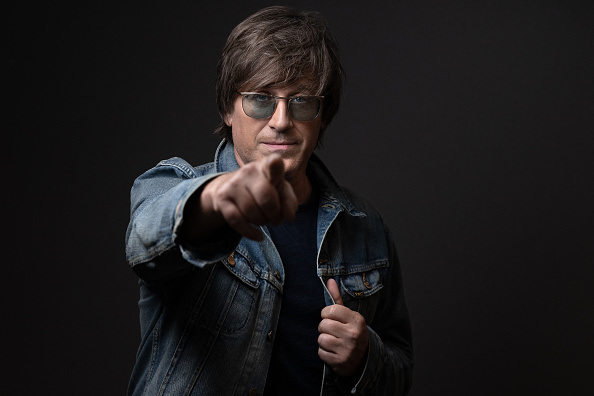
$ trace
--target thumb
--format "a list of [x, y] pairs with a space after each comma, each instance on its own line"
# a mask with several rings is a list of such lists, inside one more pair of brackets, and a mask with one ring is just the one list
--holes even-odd
[[340, 305], [344, 305], [344, 304], [341, 297], [338, 286], [335, 280], [333, 279], [329, 279], [326, 284], [328, 290], [332, 298], [335, 302], [335, 304]]
[[266, 158], [265, 165], [265, 171], [269, 180], [273, 185], [277, 186], [284, 178], [284, 164], [281, 157], [276, 154], [272, 154]]

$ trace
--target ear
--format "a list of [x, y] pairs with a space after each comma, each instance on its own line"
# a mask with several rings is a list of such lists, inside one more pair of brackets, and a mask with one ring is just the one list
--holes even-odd
[[226, 113], [223, 119], [225, 124], [230, 127], [232, 126], [232, 113]]

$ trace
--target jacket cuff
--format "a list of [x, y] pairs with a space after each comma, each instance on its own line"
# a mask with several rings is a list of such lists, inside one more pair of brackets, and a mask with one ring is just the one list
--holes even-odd
[[385, 350], [381, 339], [368, 325], [369, 339], [369, 345], [366, 362], [362, 372], [358, 378], [353, 376], [340, 378], [338, 380], [338, 386], [341, 392], [356, 395], [364, 395], [366, 390], [376, 377], [378, 372], [381, 372], [382, 361], [385, 360]]
[[217, 241], [197, 246], [184, 245], [183, 242], [179, 244], [181, 253], [183, 258], [190, 263], [199, 267], [203, 267], [225, 259], [234, 251], [240, 240], [241, 236], [230, 228], [223, 233], [221, 238]]
[[241, 239], [241, 235], [227, 226], [220, 234], [220, 238], [203, 243], [197, 244], [189, 244], [182, 240], [179, 233], [184, 221], [185, 206], [192, 196], [196, 194], [200, 194], [206, 185], [212, 180], [222, 173], [217, 173], [206, 178], [197, 186], [187, 194], [181, 197], [176, 208], [172, 239], [173, 243], [178, 245], [183, 258], [190, 263], [199, 267], [203, 267], [224, 259], [235, 249]]

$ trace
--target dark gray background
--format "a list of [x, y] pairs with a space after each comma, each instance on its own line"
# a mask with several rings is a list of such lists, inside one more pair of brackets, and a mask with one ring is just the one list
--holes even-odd
[[[393, 230], [401, 262], [415, 339], [416, 363], [412, 395], [593, 395], [594, 362], [594, 233], [593, 132], [594, 8], [591, 1], [431, 1], [357, 2], [292, 1], [284, 4], [321, 11], [338, 39], [348, 78], [342, 109], [327, 132], [324, 149], [318, 151], [341, 183], [362, 192], [378, 207]], [[269, 2], [194, 2], [180, 4], [115, 4], [89, 3], [13, 6], [6, 14], [9, 42], [4, 51], [4, 98], [6, 102], [4, 212], [8, 214], [3, 241], [3, 317], [2, 387], [16, 394], [104, 395], [124, 393], [139, 340], [136, 279], [124, 260], [124, 236], [129, 214], [129, 189], [135, 177], [164, 158], [180, 156], [195, 164], [210, 161], [219, 139], [211, 134], [218, 122], [214, 98], [215, 64], [226, 37], [237, 23]]]

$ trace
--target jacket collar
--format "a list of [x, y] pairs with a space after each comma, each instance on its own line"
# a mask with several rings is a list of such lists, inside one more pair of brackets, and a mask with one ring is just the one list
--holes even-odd
[[234, 152], [234, 148], [233, 144], [224, 139], [219, 145], [216, 151], [215, 156], [214, 162], [215, 168], [217, 173], [231, 172], [240, 168], [236, 160]]
[[[311, 183], [315, 185], [320, 195], [320, 202], [323, 204], [337, 205], [352, 216], [365, 217], [365, 214], [354, 206], [343, 189], [337, 183], [329, 171], [318, 156], [314, 153], [310, 158], [307, 169], [307, 173], [310, 178]], [[233, 144], [224, 139], [219, 145], [216, 151], [214, 162], [216, 172], [231, 172], [239, 168], [235, 156]]]

